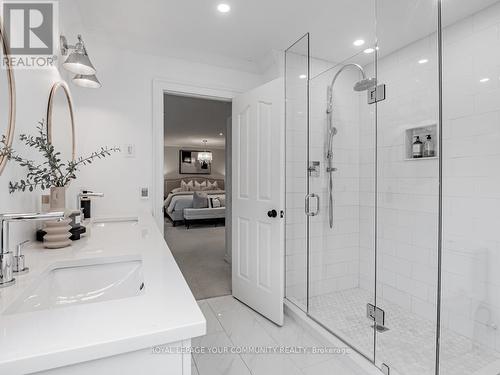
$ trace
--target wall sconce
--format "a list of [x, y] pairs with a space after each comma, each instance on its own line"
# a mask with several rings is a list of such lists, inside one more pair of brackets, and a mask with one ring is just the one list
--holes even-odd
[[96, 70], [89, 58], [84, 42], [80, 34], [77, 36], [78, 40], [75, 45], [69, 45], [65, 36], [61, 35], [60, 37], [61, 55], [64, 56], [68, 55], [64, 63], [62, 64], [65, 69], [75, 74], [73, 81], [76, 85], [87, 88], [100, 88], [101, 84], [96, 76]]
[[73, 78], [73, 82], [77, 85], [81, 87], [88, 88], [99, 88], [102, 86], [98, 79], [97, 79], [96, 75], [84, 75], [78, 74]]

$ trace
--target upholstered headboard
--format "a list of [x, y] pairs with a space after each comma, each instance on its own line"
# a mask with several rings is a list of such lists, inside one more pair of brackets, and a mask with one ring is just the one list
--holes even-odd
[[212, 182], [217, 181], [220, 190], [224, 190], [224, 179], [212, 178], [203, 177], [197, 176], [191, 176], [187, 175], [187, 176], [180, 178], [164, 178], [164, 193], [165, 197], [174, 189], [180, 187], [182, 179], [187, 182], [192, 180], [201, 183], [204, 181], [208, 181]]

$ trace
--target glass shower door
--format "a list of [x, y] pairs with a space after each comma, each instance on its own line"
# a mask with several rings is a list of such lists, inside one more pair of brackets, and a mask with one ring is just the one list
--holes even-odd
[[[438, 301], [439, 169], [438, 131], [439, 124], [438, 2], [434, 0], [414, 1], [377, 0], [377, 36], [378, 44], [377, 75], [380, 84], [386, 84], [387, 98], [377, 104], [377, 252], [376, 273], [377, 284], [376, 305], [385, 312], [385, 324], [376, 332], [376, 364], [380, 367], [388, 367], [391, 374], [420, 375], [435, 374], [436, 364], [437, 307]], [[394, 50], [394, 35], [403, 38], [407, 35], [412, 35], [412, 39], [399, 41], [401, 46]], [[419, 27], [421, 37], [416, 39], [414, 32]], [[401, 16], [399, 22], [393, 22], [395, 13]]]
[[285, 81], [286, 135], [285, 145], [286, 161], [285, 165], [286, 193], [286, 214], [285, 218], [286, 228], [285, 240], [286, 244], [285, 257], [286, 261], [285, 284], [285, 297], [302, 310], [307, 312], [307, 223], [304, 197], [308, 194], [307, 169], [309, 88], [309, 34], [306, 34], [285, 51]]
[[330, 64], [322, 60], [311, 59], [310, 98], [308, 168], [308, 195], [306, 207], [308, 218], [308, 313], [311, 318], [370, 360], [374, 362], [374, 332], [373, 321], [367, 318], [367, 304], [375, 306], [375, 250], [374, 246], [375, 224], [375, 110], [367, 102], [367, 90], [374, 82], [373, 69], [369, 73], [365, 67], [374, 65], [374, 54], [361, 53], [339, 64]]

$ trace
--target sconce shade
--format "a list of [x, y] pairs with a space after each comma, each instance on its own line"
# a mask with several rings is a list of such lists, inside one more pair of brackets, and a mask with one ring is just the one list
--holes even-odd
[[78, 74], [73, 78], [73, 82], [77, 85], [81, 87], [88, 88], [99, 88], [102, 86], [100, 82], [95, 75], [84, 75]]
[[87, 54], [82, 53], [78, 51], [75, 51], [71, 53], [63, 64], [64, 68], [69, 71], [76, 74], [81, 75], [94, 75], [97, 71], [91, 62]]

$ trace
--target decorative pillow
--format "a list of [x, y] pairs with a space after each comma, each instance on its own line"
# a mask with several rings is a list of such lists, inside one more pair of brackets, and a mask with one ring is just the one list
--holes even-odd
[[207, 187], [207, 181], [203, 181], [202, 183], [198, 183], [196, 180], [194, 183], [194, 190], [198, 191], [203, 190]]
[[218, 198], [220, 203], [221, 207], [225, 207], [226, 206], [225, 202], [226, 204], [226, 200], [225, 197], [220, 197]]
[[208, 197], [206, 193], [202, 192], [195, 191], [193, 194], [193, 208], [208, 208]]
[[171, 193], [175, 193], [185, 191], [182, 187], [178, 187], [180, 188], [176, 188], [172, 189]]
[[208, 181], [207, 182], [207, 190], [218, 190], [218, 185], [217, 181], [212, 182]]
[[193, 190], [194, 186], [193, 182], [192, 180], [187, 183], [183, 180], [181, 180], [181, 189], [183, 189], [183, 191], [188, 191]]
[[219, 199], [217, 198], [210, 198], [211, 203], [211, 207], [213, 208], [217, 208], [221, 207], [221, 203]]

